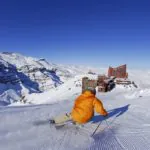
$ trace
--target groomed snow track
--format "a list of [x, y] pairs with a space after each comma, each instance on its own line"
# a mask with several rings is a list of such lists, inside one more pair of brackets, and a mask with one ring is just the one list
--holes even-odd
[[[57, 130], [53, 127], [48, 124], [41, 126], [37, 126], [33, 125], [34, 121], [47, 119], [60, 113], [64, 113], [68, 111], [71, 107], [73, 103], [69, 101], [59, 102], [61, 103], [50, 105], [38, 105], [34, 106], [14, 107], [4, 107], [0, 108], [0, 116], [1, 120], [0, 127], [0, 149], [3, 150], [66, 150], [115, 150], [150, 150], [150, 122], [149, 115], [145, 115], [142, 112], [142, 107], [138, 113], [139, 106], [125, 104], [120, 102], [117, 105], [117, 102], [106, 100], [103, 105], [110, 107], [106, 109], [109, 110], [109, 116], [106, 121], [101, 117], [96, 114], [92, 121], [87, 124], [82, 128], [77, 129], [73, 126], [64, 127], [63, 129]], [[92, 138], [91, 135], [97, 126], [102, 120], [102, 122], [99, 128]]]

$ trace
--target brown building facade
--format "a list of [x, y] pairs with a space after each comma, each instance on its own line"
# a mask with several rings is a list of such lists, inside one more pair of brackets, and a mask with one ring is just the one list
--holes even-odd
[[83, 77], [85, 78], [82, 78], [82, 92], [89, 87], [91, 87], [96, 88], [97, 86], [97, 80], [91, 80], [87, 77]]
[[128, 78], [128, 75], [126, 71], [127, 67], [126, 64], [115, 68], [109, 67], [108, 72], [108, 77], [115, 76], [113, 77], [120, 78]]
[[100, 92], [106, 92], [107, 90], [107, 83], [106, 85], [105, 80], [108, 78], [104, 75], [100, 75], [99, 77], [98, 75], [98, 82], [97, 80], [98, 90]]
[[114, 88], [114, 84], [113, 79], [111, 79], [104, 75], [99, 75], [97, 79], [95, 80], [91, 80], [87, 77], [82, 78], [82, 94], [83, 92], [83, 91], [89, 87], [93, 87], [94, 88], [98, 87], [98, 92], [106, 92], [112, 90]]

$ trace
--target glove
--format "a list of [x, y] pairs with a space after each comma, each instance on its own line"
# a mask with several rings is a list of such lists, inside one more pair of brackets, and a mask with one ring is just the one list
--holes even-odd
[[108, 116], [108, 113], [107, 112], [106, 114], [102, 116], [106, 117]]

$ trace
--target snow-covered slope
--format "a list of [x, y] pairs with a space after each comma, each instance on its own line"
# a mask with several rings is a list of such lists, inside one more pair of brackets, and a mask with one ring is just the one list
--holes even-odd
[[[7, 105], [20, 100], [26, 101], [29, 103], [39, 104], [44, 103], [53, 103], [59, 100], [71, 99], [72, 95], [76, 95], [81, 93], [81, 81], [82, 77], [86, 76], [90, 76], [96, 78], [98, 75], [90, 75], [86, 73], [90, 70], [99, 74], [107, 74], [107, 68], [93, 68], [81, 66], [67, 66], [50, 63], [43, 59], [38, 59], [24, 56], [20, 54], [13, 53], [9, 53], [5, 52], [6, 53], [0, 53], [0, 77], [1, 75], [0, 82], [0, 89], [1, 105]], [[129, 79], [137, 84], [138, 88], [130, 87], [127, 88], [122, 86], [118, 86], [114, 91], [120, 93], [124, 93], [124, 96], [129, 99], [136, 98], [144, 96], [150, 96], [150, 80], [149, 82], [150, 74], [150, 70], [145, 71], [139, 70], [128, 70], [129, 75]], [[75, 82], [79, 82], [78, 86], [75, 85]], [[24, 97], [26, 98], [21, 98]]]
[[[30, 102], [35, 104], [52, 103], [59, 101], [68, 100], [73, 100], [75, 96], [80, 94], [81, 93], [82, 79], [85, 75], [86, 76], [92, 79], [96, 79], [97, 77], [97, 75], [84, 74], [80, 75], [77, 75], [73, 78], [69, 80], [62, 85], [50, 91], [48, 91], [41, 93], [34, 93], [28, 96], [27, 98]], [[137, 86], [137, 89], [135, 86], [131, 85], [125, 86], [121, 85], [117, 85], [115, 89], [113, 91], [106, 93], [101, 93], [102, 97], [103, 95], [106, 97], [112, 97], [112, 95], [116, 97], [119, 97], [121, 94], [121, 98], [123, 97], [126, 99], [138, 99], [142, 97], [149, 97], [150, 95], [150, 81], [148, 81], [149, 76], [149, 72], [145, 73], [145, 78], [143, 78], [143, 75], [139, 74], [138, 73], [137, 71], [130, 71], [129, 69], [129, 78], [130, 80], [135, 82]], [[137, 73], [138, 75], [138, 77], [137, 78]]]
[[[129, 98], [125, 95], [133, 92], [137, 90], [133, 87], [125, 88], [121, 86], [117, 86], [114, 90], [108, 93], [97, 93], [97, 97], [102, 100], [105, 107], [109, 114], [106, 120], [97, 113], [90, 122], [86, 124], [82, 127], [78, 129], [74, 126], [69, 125], [61, 129], [57, 130], [53, 127], [48, 124], [37, 126], [34, 125], [34, 122], [41, 120], [46, 120], [54, 116], [71, 111], [74, 102], [73, 99], [78, 96], [79, 93], [76, 95], [72, 95], [74, 93], [79, 92], [77, 88], [70, 93], [66, 93], [67, 88], [75, 82], [72, 80], [68, 81], [68, 86], [65, 91], [65, 87], [61, 88], [62, 92], [58, 94], [59, 100], [64, 99], [68, 95], [72, 96], [72, 100], [69, 99], [65, 101], [58, 101], [54, 104], [36, 105], [13, 107], [4, 107], [0, 108], [0, 116], [1, 120], [0, 129], [0, 150], [13, 150], [11, 149], [19, 150], [34, 150], [32, 149], [41, 150], [96, 150], [150, 150], [150, 111], [149, 107], [150, 103], [150, 96], [143, 94], [143, 97], [131, 97]], [[92, 138], [91, 136], [99, 124], [101, 124]], [[77, 79], [81, 78], [78, 75]], [[42, 95], [39, 96], [42, 98]]]
[[[44, 96], [46, 91], [51, 92], [56, 91], [59, 86], [78, 75], [87, 73], [91, 68], [90, 67], [76, 66], [67, 66], [50, 63], [44, 59], [40, 59], [29, 57], [24, 56], [20, 54], [4, 52], [0, 54], [0, 97], [1, 105], [7, 105], [17, 101], [26, 101], [28, 96], [29, 95], [33, 93], [44, 93]], [[95, 71], [97, 70], [92, 70]]]
[[[6, 107], [0, 107], [0, 116], [1, 120], [0, 129], [0, 150], [34, 150], [91, 150], [150, 150], [150, 108], [149, 110], [150, 103], [150, 71], [134, 70], [128, 70], [130, 80], [136, 82], [137, 88], [131, 85], [127, 86], [118, 85], [111, 92], [105, 93], [97, 93], [97, 97], [102, 101], [109, 114], [107, 119], [97, 114], [93, 117], [91, 121], [78, 129], [76, 127], [69, 125], [62, 129], [58, 130], [48, 124], [41, 126], [35, 126], [33, 122], [41, 120], [46, 120], [57, 115], [71, 111], [75, 99], [81, 92], [81, 81], [82, 77], [87, 76], [90, 78], [95, 78], [98, 76], [87, 74], [89, 68], [76, 67], [51, 64], [42, 59], [38, 60], [21, 56], [22, 62], [23, 65], [17, 66], [15, 60], [20, 55], [16, 54], [0, 54], [0, 74], [1, 78], [0, 89], [0, 95], [1, 105], [7, 105], [13, 102], [11, 100], [19, 101], [20, 95], [24, 94], [27, 101], [30, 105], [26, 105], [20, 106], [20, 103], [14, 103]], [[31, 77], [30, 75], [27, 75], [30, 71], [36, 73], [41, 77], [43, 73], [52, 73], [56, 72], [54, 76], [48, 75], [51, 80], [57, 78], [55, 76], [59, 77], [62, 84], [53, 88], [39, 92], [33, 85], [35, 81]], [[92, 138], [91, 135], [100, 123], [100, 126]], [[99, 69], [98, 73], [106, 73], [106, 69]], [[5, 55], [15, 55], [9, 57]], [[31, 94], [27, 94], [30, 90]], [[33, 104], [41, 104], [39, 105], [32, 105]], [[32, 86], [28, 86], [31, 84], [32, 82]]]
[[97, 77], [97, 75], [84, 74], [82, 75], [77, 75], [73, 78], [67, 81], [62, 85], [52, 90], [41, 93], [35, 93], [31, 94], [27, 97], [28, 101], [34, 104], [46, 104], [44, 103], [48, 104], [55, 103], [59, 101], [68, 100], [72, 100], [78, 95], [81, 93], [82, 85], [82, 78], [86, 76], [92, 79], [96, 79]]

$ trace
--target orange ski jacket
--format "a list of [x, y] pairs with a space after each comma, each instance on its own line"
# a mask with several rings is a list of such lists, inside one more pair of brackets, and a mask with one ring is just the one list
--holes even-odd
[[81, 123], [85, 123], [89, 121], [94, 115], [94, 110], [98, 113], [104, 116], [106, 116], [108, 114], [104, 108], [102, 103], [99, 99], [98, 100], [95, 96], [91, 91], [86, 91], [78, 97], [75, 101], [75, 103], [71, 113], [72, 119], [74, 121], [83, 124]]

